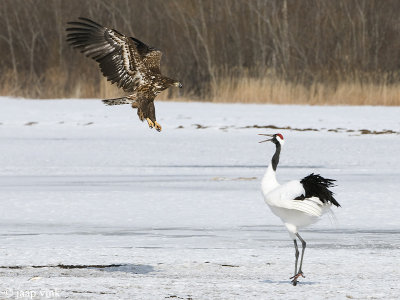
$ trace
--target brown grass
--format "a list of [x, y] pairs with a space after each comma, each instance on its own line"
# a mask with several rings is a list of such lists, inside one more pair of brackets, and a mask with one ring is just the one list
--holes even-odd
[[215, 102], [265, 103], [288, 104], [332, 105], [385, 105], [396, 106], [400, 105], [400, 84], [392, 85], [384, 83], [380, 84], [371, 83], [365, 84], [358, 82], [348, 82], [338, 83], [335, 89], [326, 84], [314, 83], [308, 88], [302, 85], [285, 82], [281, 80], [268, 78], [257, 78], [243, 77], [239, 79], [226, 78], [218, 80], [217, 86], [214, 90], [214, 95], [211, 100]]
[[[360, 80], [350, 80], [339, 83], [334, 87], [327, 84], [313, 83], [307, 88], [303, 85], [283, 81], [270, 74], [257, 79], [246, 74], [238, 77], [230, 77], [226, 76], [217, 78], [215, 86], [210, 87], [210, 96], [202, 99], [195, 96], [190, 90], [171, 88], [160, 94], [157, 99], [171, 101], [201, 101], [235, 103], [263, 103], [286, 104], [333, 105], [373, 105], [400, 106], [400, 84], [389, 84], [384, 79], [382, 83], [372, 83], [372, 80], [366, 79], [369, 83], [365, 83]], [[99, 77], [81, 76], [87, 80], [80, 78], [70, 78], [59, 69], [48, 69], [45, 76], [39, 80], [19, 77], [17, 82], [11, 72], [4, 73], [0, 80], [0, 94], [5, 95], [32, 98], [99, 98], [103, 99], [120, 97], [125, 94], [122, 90], [111, 84], [103, 77], [99, 81]]]

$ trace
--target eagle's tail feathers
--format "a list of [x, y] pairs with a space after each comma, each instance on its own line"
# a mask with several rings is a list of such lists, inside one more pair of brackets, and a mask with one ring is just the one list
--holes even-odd
[[115, 105], [130, 104], [132, 103], [132, 101], [125, 97], [121, 97], [121, 98], [108, 99], [102, 100], [104, 104], [105, 104], [109, 106]]

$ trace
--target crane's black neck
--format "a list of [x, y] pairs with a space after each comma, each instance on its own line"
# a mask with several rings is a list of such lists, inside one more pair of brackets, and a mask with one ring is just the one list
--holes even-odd
[[272, 162], [271, 160], [273, 170], [276, 171], [277, 166], [279, 162], [279, 160], [281, 149], [281, 145], [278, 141], [276, 144], [275, 142], [276, 148], [276, 150], [272, 158]]

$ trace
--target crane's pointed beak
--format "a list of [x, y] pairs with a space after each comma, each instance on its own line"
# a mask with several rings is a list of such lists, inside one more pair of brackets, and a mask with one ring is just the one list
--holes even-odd
[[[274, 135], [268, 134], [258, 134], [258, 135], [271, 137]], [[269, 141], [272, 141], [272, 138], [268, 139], [258, 142], [261, 143]]]
[[267, 141], [272, 141], [272, 139], [268, 139], [266, 140], [261, 141], [258, 143], [269, 142]]

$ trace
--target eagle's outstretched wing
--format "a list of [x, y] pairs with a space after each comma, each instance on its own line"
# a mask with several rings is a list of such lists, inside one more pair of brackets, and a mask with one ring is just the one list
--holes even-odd
[[118, 87], [122, 87], [127, 92], [133, 92], [139, 86], [144, 83], [144, 78], [149, 71], [159, 70], [161, 52], [148, 46], [136, 39], [127, 37], [112, 29], [107, 28], [87, 18], [79, 18], [81, 22], [68, 22], [71, 27], [67, 28], [68, 33], [67, 38], [68, 43], [73, 47], [78, 49], [87, 56], [94, 59], [98, 62], [104, 76], [113, 83], [117, 83]]

